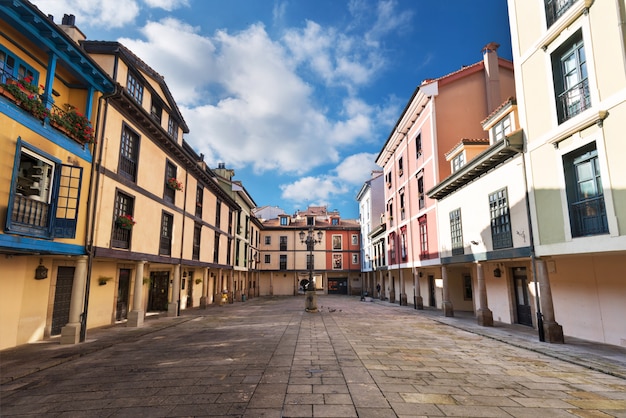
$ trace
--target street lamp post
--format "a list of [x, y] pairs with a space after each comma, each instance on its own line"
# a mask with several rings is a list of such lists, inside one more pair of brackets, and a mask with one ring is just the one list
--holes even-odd
[[314, 246], [322, 241], [323, 234], [322, 231], [317, 231], [317, 240], [312, 227], [310, 227], [307, 234], [305, 231], [300, 231], [299, 235], [301, 242], [306, 244], [309, 251], [308, 269], [309, 275], [305, 293], [305, 310], [312, 313], [317, 312], [317, 305], [315, 285], [313, 280], [313, 250]]

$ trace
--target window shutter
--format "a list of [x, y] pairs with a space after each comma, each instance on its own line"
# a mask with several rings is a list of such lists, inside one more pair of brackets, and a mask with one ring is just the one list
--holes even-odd
[[76, 234], [76, 230], [79, 207], [83, 168], [70, 165], [61, 165], [56, 203], [56, 213], [53, 230], [53, 234], [55, 238], [74, 238]]

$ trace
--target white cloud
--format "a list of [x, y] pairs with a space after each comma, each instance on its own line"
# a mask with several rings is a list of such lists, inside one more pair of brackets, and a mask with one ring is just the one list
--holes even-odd
[[340, 33], [336, 28], [324, 28], [314, 21], [307, 21], [305, 28], [293, 28], [286, 31], [283, 40], [297, 64], [302, 65], [315, 74], [329, 86], [344, 86], [352, 93], [357, 86], [369, 83], [380, 68], [384, 67], [384, 61], [375, 49], [367, 48], [359, 38]]
[[310, 205], [327, 205], [332, 197], [336, 195], [340, 195], [346, 193], [347, 189], [343, 186], [337, 183], [335, 178], [329, 177], [316, 177], [311, 176], [301, 178], [295, 182], [287, 185], [281, 185], [282, 194], [282, 198], [293, 202], [296, 206], [300, 205], [304, 207]]
[[368, 153], [360, 153], [349, 156], [340, 163], [335, 170], [337, 178], [339, 181], [353, 185], [361, 185], [371, 177], [372, 170], [378, 170], [380, 169], [374, 162], [378, 154]]
[[159, 8], [163, 9], [167, 11], [171, 11], [181, 7], [189, 7], [189, 0], [144, 0], [145, 4], [149, 7], [154, 8]]
[[376, 21], [370, 30], [366, 33], [365, 37], [368, 43], [373, 46], [378, 46], [381, 38], [390, 33], [401, 29], [412, 20], [412, 12], [408, 11], [397, 11], [397, 0], [384, 0], [378, 2], [376, 13]]
[[61, 24], [61, 19], [64, 14], [73, 14], [76, 18], [76, 26], [83, 28], [87, 26], [111, 28], [117, 28], [122, 27], [133, 22], [139, 14], [140, 10], [139, 3], [135, 0], [115, 0], [99, 1], [95, 2], [91, 0], [32, 0], [32, 3], [36, 5], [44, 13], [53, 15], [57, 23]]
[[295, 206], [322, 205], [327, 205], [331, 200], [344, 199], [346, 194], [350, 192], [355, 186], [360, 186], [371, 177], [371, 171], [379, 169], [374, 162], [376, 155], [369, 153], [359, 153], [347, 157], [334, 169], [330, 171], [330, 174], [324, 175], [303, 177], [289, 184], [284, 184], [280, 186], [282, 193], [281, 197], [286, 200], [292, 201]]
[[173, 92], [176, 100], [181, 105], [198, 103], [201, 98], [206, 99], [202, 90], [202, 86], [219, 81], [219, 77], [216, 73], [216, 65], [214, 55], [216, 49], [213, 43], [209, 38], [199, 35], [199, 29], [174, 18], [167, 18], [157, 22], [148, 22], [141, 30], [145, 40], [121, 38], [119, 41], [148, 64], [156, 71], [164, 76], [169, 89]]

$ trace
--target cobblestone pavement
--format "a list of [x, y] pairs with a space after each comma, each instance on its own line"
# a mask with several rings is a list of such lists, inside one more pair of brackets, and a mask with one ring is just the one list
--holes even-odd
[[256, 298], [243, 303], [185, 311], [181, 317], [148, 319], [144, 327], [135, 330], [121, 325], [88, 331], [87, 342], [74, 346], [61, 346], [54, 340], [0, 351], [1, 390], [0, 416], [137, 417], [188, 416], [295, 417], [405, 417], [428, 416], [519, 417], [626, 417], [626, 350], [590, 344], [553, 345], [533, 341], [533, 336], [510, 327], [476, 328], [470, 320], [443, 318], [437, 311], [427, 312], [381, 302], [360, 302], [358, 297], [318, 296], [319, 313], [304, 313], [304, 297]]

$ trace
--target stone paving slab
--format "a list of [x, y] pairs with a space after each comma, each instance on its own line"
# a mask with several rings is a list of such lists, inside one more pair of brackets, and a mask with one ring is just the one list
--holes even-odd
[[414, 417], [421, 416], [534, 417], [626, 417], [626, 350], [570, 340], [574, 344], [552, 345], [536, 341], [535, 336], [514, 326], [479, 327], [466, 317], [446, 318], [434, 311], [420, 311], [383, 302], [360, 302], [357, 297], [319, 296], [320, 313], [304, 313], [304, 297], [251, 299], [244, 303], [184, 311], [179, 318], [148, 318], [144, 327], [135, 330], [121, 325], [88, 331], [87, 342], [74, 346], [60, 346], [56, 340], [0, 351], [0, 416], [40, 416], [165, 417], [174, 416], [273, 417]]

